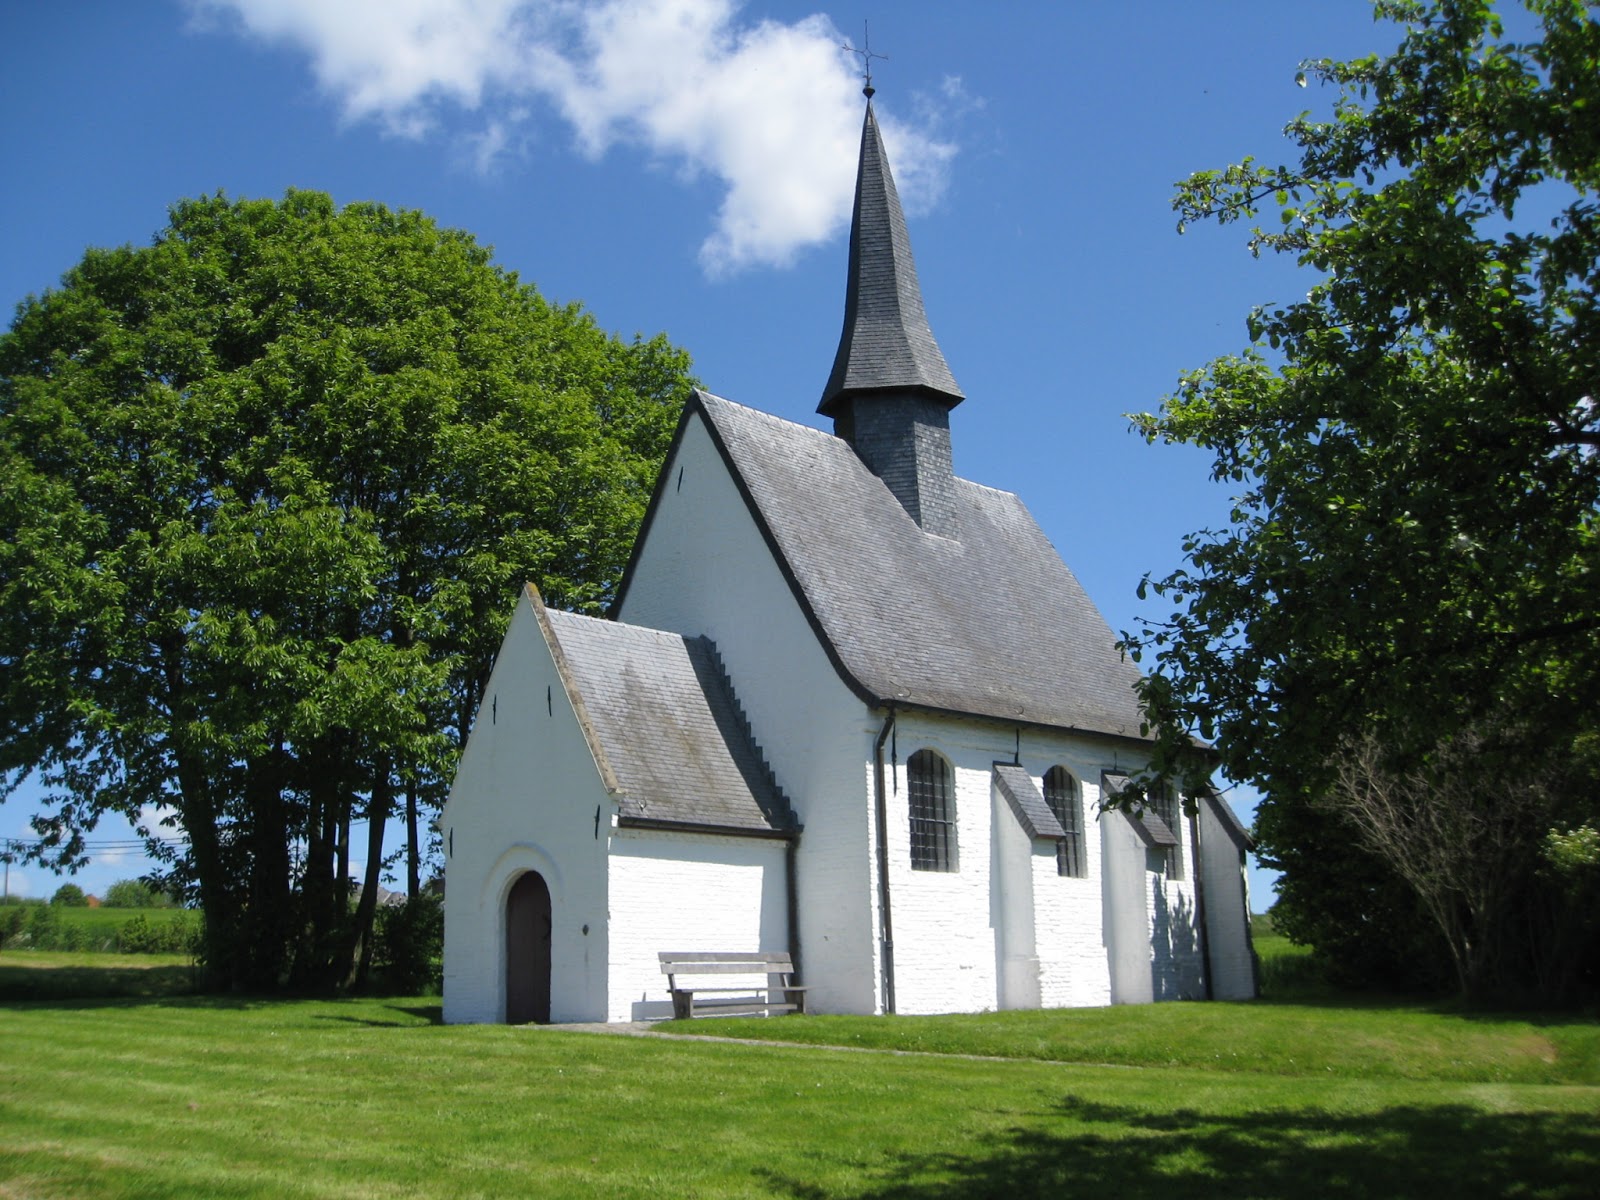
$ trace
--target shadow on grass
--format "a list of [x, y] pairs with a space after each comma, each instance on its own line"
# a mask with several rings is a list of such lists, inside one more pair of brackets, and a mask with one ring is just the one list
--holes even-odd
[[443, 1025], [442, 1005], [417, 1005], [413, 1006], [399, 1005], [388, 1006], [395, 1011], [407, 1014], [413, 1017], [425, 1019], [430, 1025]]
[[873, 1173], [879, 1178], [850, 1193], [822, 1190], [806, 1182], [768, 1174], [772, 1187], [801, 1200], [846, 1194], [854, 1200], [954, 1200], [971, 1197], [1043, 1198], [1067, 1196], [1180, 1197], [1429, 1197], [1443, 1192], [1457, 1198], [1527, 1196], [1558, 1200], [1592, 1197], [1600, 1164], [1600, 1125], [1592, 1114], [1488, 1113], [1464, 1106], [1396, 1107], [1360, 1116], [1303, 1109], [1221, 1117], [1184, 1112], [1155, 1115], [1133, 1108], [1102, 1104], [1069, 1095], [1028, 1127], [1009, 1129], [976, 1154], [936, 1150], [899, 1157]]
[[[416, 1020], [386, 1019], [336, 1014], [318, 1014], [318, 1020], [382, 1028], [415, 1028]], [[421, 1019], [430, 1025], [443, 1025], [442, 1007], [435, 1005], [412, 1006], [392, 1004], [384, 1006], [390, 1011]]]
[[194, 968], [186, 965], [138, 966], [20, 966], [0, 961], [0, 1002], [107, 999], [154, 999], [190, 995], [198, 991], [199, 975]]

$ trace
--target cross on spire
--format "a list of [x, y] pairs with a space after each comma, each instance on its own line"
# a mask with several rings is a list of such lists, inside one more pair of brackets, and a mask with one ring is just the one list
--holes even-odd
[[870, 38], [868, 24], [864, 19], [863, 24], [864, 33], [863, 48], [858, 49], [847, 42], [841, 48], [861, 57], [864, 83], [863, 94], [870, 100], [875, 93], [872, 83], [870, 64], [873, 59], [888, 61], [888, 56], [875, 53], [870, 50]]

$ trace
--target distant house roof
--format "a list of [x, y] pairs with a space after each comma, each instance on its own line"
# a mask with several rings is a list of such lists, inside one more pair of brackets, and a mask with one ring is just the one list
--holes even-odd
[[[1141, 718], [1133, 688], [1139, 672], [1116, 651], [1112, 631], [1017, 496], [957, 478], [960, 539], [924, 533], [844, 440], [699, 391], [688, 405], [678, 438], [694, 415], [701, 414], [798, 599], [846, 682], [873, 705], [899, 703], [963, 714], [1138, 738]], [[639, 541], [646, 538], [661, 484]]]
[[603, 776], [618, 789], [623, 824], [709, 829], [748, 834], [790, 834], [796, 829], [793, 811], [758, 750], [711, 641], [546, 609], [530, 589], [558, 662]]

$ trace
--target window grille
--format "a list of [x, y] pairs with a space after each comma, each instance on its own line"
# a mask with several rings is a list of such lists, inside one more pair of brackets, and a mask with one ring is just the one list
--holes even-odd
[[1183, 880], [1185, 876], [1183, 852], [1183, 814], [1175, 792], [1169, 788], [1163, 788], [1148, 795], [1149, 802], [1154, 811], [1168, 827], [1176, 840], [1174, 844], [1165, 848], [1166, 872], [1170, 880]]
[[911, 864], [915, 870], [954, 872], [958, 870], [957, 839], [951, 769], [947, 761], [931, 750], [923, 749], [913, 754], [907, 761], [910, 820]]
[[1087, 875], [1083, 830], [1082, 809], [1077, 782], [1064, 767], [1055, 766], [1045, 773], [1043, 790], [1045, 801], [1067, 835], [1057, 845], [1058, 875], [1081, 878]]

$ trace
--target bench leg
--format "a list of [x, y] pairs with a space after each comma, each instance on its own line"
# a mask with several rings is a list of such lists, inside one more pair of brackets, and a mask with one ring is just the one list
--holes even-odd
[[693, 1013], [693, 992], [673, 990], [671, 994], [673, 1006], [674, 1018], [682, 1020], [692, 1019]]

